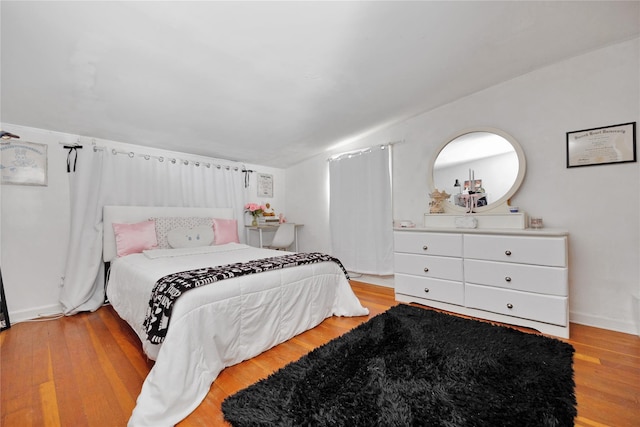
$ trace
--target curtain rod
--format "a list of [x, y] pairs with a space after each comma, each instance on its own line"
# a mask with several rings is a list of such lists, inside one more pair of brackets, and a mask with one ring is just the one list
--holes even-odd
[[[112, 147], [111, 152], [114, 155], [121, 154], [126, 155], [131, 158], [136, 157], [141, 157], [146, 160], [155, 159], [161, 162], [167, 161], [173, 164], [179, 163], [185, 165], [191, 164], [197, 167], [201, 166], [205, 166], [206, 168], [215, 167], [219, 169], [223, 168], [227, 170], [231, 170], [249, 172], [243, 164], [233, 165], [193, 160], [182, 159], [178, 157], [162, 156], [147, 154], [142, 154], [132, 151], [118, 150]], [[82, 148], [83, 146], [79, 141], [76, 143], [71, 143], [59, 142], [65, 149], [69, 149], [71, 154], [72, 149]], [[98, 146], [94, 140], [91, 144], [94, 152], [108, 150], [108, 147], [102, 146]]]
[[384, 149], [391, 146], [404, 142], [404, 138], [403, 140], [394, 141], [383, 144], [370, 146], [365, 148], [357, 149], [350, 151], [341, 153], [331, 156], [326, 160], [330, 162], [340, 160], [346, 157], [351, 157], [355, 155], [359, 155], [367, 153], [372, 151], [372, 149], [377, 148]]

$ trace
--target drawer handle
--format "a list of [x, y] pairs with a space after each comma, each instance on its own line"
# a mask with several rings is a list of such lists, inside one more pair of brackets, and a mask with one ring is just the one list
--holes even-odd
[[429, 291], [429, 288], [425, 288], [424, 291], [426, 293], [430, 292]]
[[512, 254], [510, 250], [506, 250], [505, 253], [505, 255], [510, 256]]
[[507, 282], [511, 282], [512, 278], [511, 280], [511, 277], [507, 276], [506, 278], [505, 276], [505, 281]]
[[425, 267], [424, 270], [425, 273], [428, 273], [429, 272], [429, 268]]
[[425, 251], [429, 250], [428, 249], [428, 246], [426, 245], [425, 245], [421, 248]]
[[513, 308], [513, 304], [509, 303], [508, 302], [506, 306], [508, 309], [512, 309]]

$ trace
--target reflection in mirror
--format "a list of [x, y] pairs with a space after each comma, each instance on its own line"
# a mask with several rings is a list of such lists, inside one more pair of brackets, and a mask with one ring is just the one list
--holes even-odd
[[507, 201], [503, 198], [516, 190], [515, 185], [520, 173], [524, 171], [524, 164], [521, 164], [515, 144], [511, 142], [502, 136], [492, 132], [479, 131], [462, 134], [451, 141], [438, 153], [433, 166], [433, 184], [436, 189], [443, 190], [452, 195], [449, 201], [464, 210], [465, 198], [458, 195], [481, 191], [484, 195], [477, 198], [478, 211], [482, 211], [484, 207], [490, 208], [492, 203]]

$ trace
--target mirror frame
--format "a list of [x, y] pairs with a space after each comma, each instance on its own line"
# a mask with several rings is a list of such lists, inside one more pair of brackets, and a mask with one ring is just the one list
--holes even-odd
[[[434, 179], [434, 166], [440, 152], [450, 143], [459, 137], [470, 133], [481, 132], [492, 133], [502, 137], [510, 143], [515, 150], [519, 162], [517, 175], [515, 181], [509, 190], [499, 199], [485, 206], [477, 207], [474, 213], [481, 213], [490, 211], [501, 210], [508, 211], [508, 202], [518, 190], [523, 182], [526, 171], [526, 161], [524, 151], [518, 142], [509, 134], [499, 129], [488, 127], [474, 127], [456, 133], [450, 137], [437, 149], [432, 157], [427, 181], [430, 193], [436, 190]], [[448, 200], [444, 202], [445, 211], [449, 213], [466, 213], [465, 207], [457, 206]]]

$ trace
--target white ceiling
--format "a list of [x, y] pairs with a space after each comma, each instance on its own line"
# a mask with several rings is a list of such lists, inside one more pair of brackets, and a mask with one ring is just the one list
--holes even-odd
[[2, 122], [275, 167], [287, 167], [322, 152], [343, 141], [370, 132], [557, 61], [640, 35], [639, 1], [441, 2], [237, 2], [154, 2], [109, 2], [1, 1], [1, 118]]

